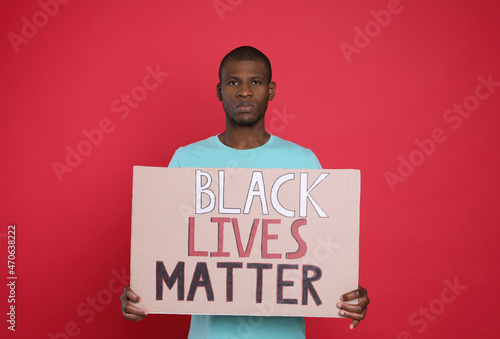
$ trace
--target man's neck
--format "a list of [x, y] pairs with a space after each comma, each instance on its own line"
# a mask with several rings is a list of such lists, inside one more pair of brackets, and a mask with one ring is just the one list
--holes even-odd
[[218, 135], [219, 140], [225, 145], [232, 148], [237, 149], [251, 149], [259, 147], [263, 145], [268, 142], [271, 136], [264, 128], [257, 129], [253, 128], [240, 128], [236, 130], [230, 128], [226, 128], [224, 132]]

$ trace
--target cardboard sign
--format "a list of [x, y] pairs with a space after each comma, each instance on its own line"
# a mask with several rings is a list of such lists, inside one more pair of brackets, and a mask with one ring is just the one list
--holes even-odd
[[213, 168], [164, 168], [135, 166], [134, 170], [133, 193], [131, 263], [131, 288], [143, 298], [139, 305], [154, 313], [339, 317], [336, 305], [341, 294], [358, 288], [358, 276], [360, 174], [358, 170], [312, 170]]

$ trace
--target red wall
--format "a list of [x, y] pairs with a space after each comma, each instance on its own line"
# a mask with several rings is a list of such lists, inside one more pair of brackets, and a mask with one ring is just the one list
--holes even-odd
[[[372, 301], [366, 318], [354, 332], [349, 333], [347, 319], [307, 319], [307, 338], [343, 337], [372, 338], [492, 338], [498, 333], [498, 263], [500, 164], [498, 149], [500, 90], [500, 4], [496, 1], [412, 0], [330, 1], [255, 1], [245, 0], [191, 1], [128, 0], [114, 1], [27, 0], [4, 3], [0, 14], [1, 88], [0, 143], [1, 147], [0, 220], [0, 276], [1, 335], [12, 334], [8, 329], [9, 296], [7, 262], [8, 224], [16, 224], [16, 332], [17, 338], [186, 337], [190, 317], [153, 315], [138, 324], [123, 320], [119, 306], [119, 296], [128, 279], [132, 174], [132, 165], [166, 166], [176, 148], [223, 131], [224, 114], [215, 94], [218, 64], [223, 55], [236, 46], [250, 44], [262, 50], [272, 61], [278, 95], [269, 108], [267, 120], [270, 131], [314, 150], [325, 168], [361, 168], [362, 177], [360, 278]], [[145, 77], [158, 67], [157, 79]]]

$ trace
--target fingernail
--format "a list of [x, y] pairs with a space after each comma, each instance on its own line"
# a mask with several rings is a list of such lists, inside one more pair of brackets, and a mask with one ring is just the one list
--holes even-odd
[[352, 324], [349, 326], [350, 330], [353, 330], [354, 328], [354, 326]]
[[339, 308], [341, 308], [342, 304], [340, 302], [335, 305]]
[[343, 316], [344, 314], [345, 316], [345, 312], [342, 310], [338, 313]]

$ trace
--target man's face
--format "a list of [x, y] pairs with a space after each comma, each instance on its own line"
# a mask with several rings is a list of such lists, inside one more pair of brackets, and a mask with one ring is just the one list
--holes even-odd
[[225, 63], [221, 73], [221, 81], [217, 86], [217, 93], [218, 99], [222, 101], [224, 110], [227, 118], [234, 126], [252, 126], [259, 122], [263, 122], [267, 108], [268, 102], [274, 98], [276, 86], [274, 82], [269, 82], [269, 75], [263, 61], [236, 61], [232, 60]]

